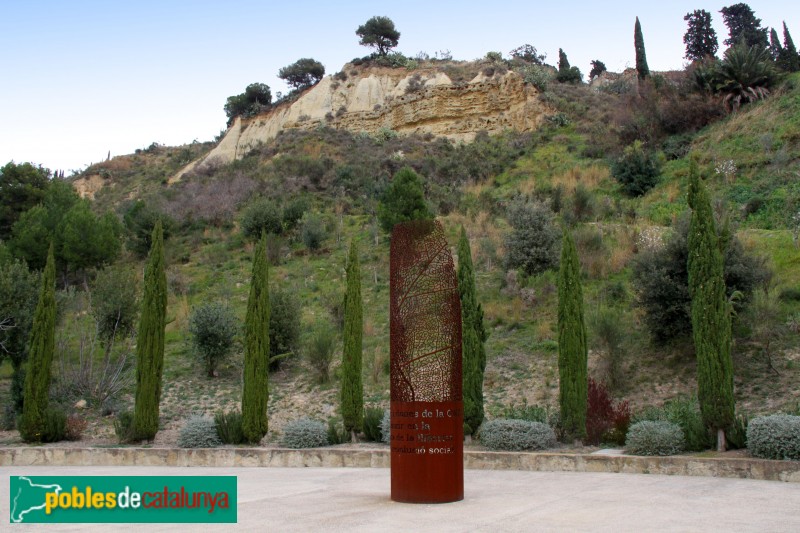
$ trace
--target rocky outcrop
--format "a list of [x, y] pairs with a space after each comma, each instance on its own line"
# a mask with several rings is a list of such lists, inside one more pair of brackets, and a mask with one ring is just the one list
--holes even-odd
[[277, 106], [268, 112], [248, 119], [237, 118], [217, 147], [203, 158], [189, 165], [172, 179], [177, 179], [197, 166], [206, 163], [224, 164], [241, 157], [260, 143], [269, 141], [284, 129], [312, 129], [322, 125], [373, 134], [383, 129], [389, 129], [401, 134], [431, 134], [470, 142], [478, 132], [498, 133], [504, 130], [530, 131], [538, 127], [549, 109], [539, 100], [536, 89], [524, 83], [521, 77], [512, 71], [490, 76], [479, 74], [469, 82], [453, 83], [447, 75], [434, 69], [421, 69], [410, 72], [405, 69], [367, 68], [348, 78], [328, 76], [292, 103]]

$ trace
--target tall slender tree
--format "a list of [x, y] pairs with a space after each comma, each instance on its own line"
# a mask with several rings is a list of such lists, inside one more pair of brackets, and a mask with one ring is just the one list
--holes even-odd
[[580, 274], [580, 264], [575, 244], [567, 228], [564, 228], [561, 258], [558, 280], [558, 362], [560, 383], [559, 398], [562, 425], [566, 436], [572, 438], [584, 438], [586, 431], [587, 396], [588, 392], [588, 356], [586, 331], [584, 319], [583, 302]]
[[639, 79], [644, 79], [650, 76], [650, 73], [646, 58], [646, 54], [642, 30], [640, 22], [637, 15], [635, 25], [634, 39], [636, 58], [636, 68]]
[[51, 368], [54, 351], [55, 325], [55, 269], [54, 248], [51, 241], [42, 278], [40, 294], [34, 317], [30, 336], [27, 372], [25, 376], [23, 408], [19, 426], [20, 435], [27, 442], [41, 442], [46, 433], [46, 427]]
[[266, 233], [263, 232], [254, 252], [251, 284], [245, 321], [245, 342], [242, 408], [242, 423], [244, 435], [248, 442], [257, 444], [268, 431], [267, 405], [269, 396], [268, 381], [269, 359], [269, 332], [270, 310], [268, 278], [268, 267], [266, 251]]
[[779, 39], [777, 32], [775, 28], [771, 28], [770, 33], [770, 40], [769, 51], [771, 56], [774, 61], [778, 62], [783, 55], [783, 48]]
[[716, 231], [710, 199], [707, 190], [700, 180], [696, 161], [690, 163], [688, 201], [692, 210], [688, 240], [689, 254], [688, 259], [689, 287], [691, 299], [692, 330], [697, 360], [698, 397], [703, 420], [706, 426], [717, 434], [717, 449], [725, 451], [725, 430], [730, 427], [734, 419], [733, 376], [731, 356], [731, 318], [730, 305], [726, 297], [723, 267], [723, 251]]
[[141, 308], [141, 316], [137, 335], [136, 358], [136, 384], [133, 426], [133, 437], [137, 440], [152, 440], [158, 431], [160, 401], [164, 355], [164, 333], [166, 321], [167, 291], [162, 225], [159, 219], [153, 230], [150, 252], [144, 276], [144, 295]]
[[789, 32], [787, 25], [784, 20], [783, 25], [783, 50], [782, 55], [779, 59], [780, 67], [789, 72], [797, 72], [800, 68], [800, 56]]
[[485, 346], [487, 334], [483, 324], [483, 308], [477, 300], [474, 269], [469, 241], [463, 226], [457, 248], [458, 258], [458, 266], [457, 275], [462, 317], [462, 383], [464, 414], [464, 422], [474, 434], [484, 420], [483, 384], [486, 361]]
[[351, 241], [348, 259], [346, 267], [346, 289], [344, 305], [344, 320], [341, 404], [344, 426], [345, 430], [351, 432], [352, 440], [356, 440], [356, 432], [363, 430], [363, 413], [362, 353], [363, 323], [361, 289], [361, 277], [357, 246], [355, 241]]
[[708, 57], [714, 57], [718, 49], [718, 42], [717, 35], [712, 25], [712, 18], [711, 13], [705, 10], [696, 10], [685, 15], [684, 19], [688, 24], [688, 28], [683, 38], [684, 43], [686, 47], [686, 53], [685, 58], [692, 61], [698, 61]]

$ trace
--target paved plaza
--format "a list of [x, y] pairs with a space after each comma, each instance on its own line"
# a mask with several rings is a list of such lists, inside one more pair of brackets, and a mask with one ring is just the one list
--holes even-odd
[[[390, 472], [383, 468], [207, 468], [103, 467], [37, 467], [4, 467], [0, 481], [0, 530], [17, 531], [204, 531], [323, 532], [430, 532], [627, 531], [759, 531], [800, 531], [800, 484], [723, 478], [594, 473], [465, 470], [465, 501], [439, 505], [412, 505], [389, 501]], [[204, 525], [172, 524], [74, 524], [20, 525], [8, 524], [9, 475], [236, 475], [238, 479], [238, 524]]]

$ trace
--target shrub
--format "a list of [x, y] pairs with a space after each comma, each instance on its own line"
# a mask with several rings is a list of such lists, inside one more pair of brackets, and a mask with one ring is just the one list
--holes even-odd
[[77, 441], [81, 439], [83, 433], [87, 427], [87, 421], [83, 418], [76, 414], [71, 414], [66, 419], [64, 435], [64, 438], [69, 441]]
[[382, 442], [389, 444], [391, 435], [391, 421], [390, 410], [386, 409], [384, 412], [380, 427], [381, 431], [382, 438]]
[[634, 141], [634, 143], [626, 147], [621, 157], [615, 161], [612, 167], [612, 174], [620, 184], [623, 191], [630, 196], [641, 196], [651, 189], [658, 183], [661, 172], [660, 163], [654, 154], [645, 150], [643, 144], [639, 141]]
[[497, 418], [504, 419], [524, 420], [531, 422], [537, 422], [549, 424], [550, 417], [549, 408], [536, 405], [528, 405], [526, 400], [521, 405], [512, 404], [501, 408], [496, 414]]
[[[290, 290], [286, 290], [279, 286], [271, 286], [270, 291], [270, 318], [269, 327], [270, 357], [296, 352], [300, 334], [300, 309], [296, 293]], [[280, 368], [281, 360], [270, 362], [270, 371]]]
[[259, 239], [263, 231], [277, 235], [281, 234], [283, 229], [282, 220], [282, 214], [279, 206], [274, 201], [264, 198], [255, 201], [245, 208], [241, 220], [241, 230], [246, 237], [254, 241]]
[[214, 420], [209, 417], [198, 415], [192, 415], [186, 422], [179, 435], [178, 442], [178, 446], [184, 448], [208, 448], [220, 446], [221, 443]]
[[520, 69], [520, 73], [525, 83], [529, 83], [541, 92], [546, 91], [548, 83], [554, 79], [555, 75], [553, 70], [549, 67], [541, 65], [530, 65]]
[[749, 427], [749, 420], [747, 416], [740, 414], [735, 416], [732, 426], [726, 432], [726, 437], [728, 449], [743, 449], [747, 448], [747, 431]]
[[0, 420], [0, 428], [4, 431], [10, 431], [16, 429], [16, 421], [17, 413], [15, 408], [13, 402], [9, 402], [3, 406], [2, 420]]
[[592, 334], [590, 338], [602, 349], [605, 366], [604, 370], [606, 382], [610, 390], [616, 390], [622, 384], [621, 367], [621, 361], [624, 351], [623, 343], [627, 333], [624, 318], [622, 312], [616, 308], [604, 305], [600, 305], [591, 313], [588, 321]]
[[303, 217], [309, 208], [307, 199], [303, 197], [298, 197], [289, 202], [283, 210], [283, 214], [282, 219], [284, 228], [287, 230], [292, 230]]
[[121, 410], [118, 414], [113, 423], [115, 433], [120, 443], [126, 443], [134, 440], [133, 421], [133, 411], [129, 410]]
[[625, 401], [620, 402], [615, 405], [607, 388], [603, 383], [598, 383], [589, 377], [588, 384], [586, 429], [586, 443], [596, 445], [602, 442], [608, 442], [620, 445], [624, 444], [626, 435], [630, 424], [631, 414], [629, 403]]
[[708, 449], [713, 445], [713, 437], [708, 431], [703, 423], [697, 400], [692, 397], [680, 397], [667, 401], [661, 408], [651, 407], [646, 409], [635, 417], [636, 422], [643, 421], [661, 421], [668, 422], [678, 425], [683, 432], [685, 441], [686, 449], [690, 451], [700, 451]]
[[664, 421], [643, 421], [631, 425], [628, 431], [625, 446], [627, 452], [636, 455], [658, 455], [663, 456], [676, 454], [684, 450], [684, 436], [680, 427], [676, 424]]
[[379, 408], [370, 407], [365, 410], [363, 429], [364, 434], [367, 440], [373, 442], [381, 442], [383, 438], [382, 431], [382, 422], [384, 414], [384, 410]]
[[[664, 245], [639, 254], [633, 264], [632, 281], [638, 293], [638, 305], [645, 310], [645, 322], [655, 342], [663, 344], [673, 339], [689, 335], [691, 331], [690, 302], [688, 283], [688, 219], [680, 217], [671, 236]], [[733, 302], [735, 313], [740, 314], [755, 288], [763, 284], [770, 274], [764, 260], [747, 252], [737, 237], [731, 236], [726, 250], [724, 268], [727, 298]], [[742, 294], [742, 298], [730, 298], [737, 291]]]
[[538, 450], [553, 447], [556, 443], [556, 435], [551, 427], [539, 422], [531, 422], [523, 420], [510, 420], [498, 419], [484, 423], [480, 431], [480, 440], [487, 447], [493, 450], [504, 450], [513, 451], [533, 449]]
[[158, 220], [162, 220], [162, 226], [164, 239], [168, 238], [172, 232], [174, 222], [170, 217], [148, 205], [143, 200], [137, 200], [128, 209], [123, 216], [123, 223], [129, 238], [126, 243], [127, 248], [141, 258], [145, 258], [149, 251], [152, 243], [151, 238], [153, 230]]
[[242, 422], [242, 416], [240, 411], [236, 410], [226, 412], [222, 411], [215, 413], [214, 420], [218, 437], [222, 443], [235, 445], [245, 443], [246, 439], [243, 431]]
[[45, 424], [41, 439], [41, 443], [49, 443], [61, 441], [66, 439], [67, 431], [67, 416], [63, 411], [57, 408], [49, 407], [45, 413]]
[[336, 419], [333, 418], [328, 420], [327, 437], [328, 445], [336, 445], [344, 443], [349, 440], [351, 435], [350, 432], [346, 431], [341, 423], [340, 425]]
[[97, 330], [100, 338], [107, 342], [115, 337], [124, 337], [129, 335], [133, 332], [138, 315], [138, 282], [135, 271], [130, 268], [115, 266], [110, 266], [98, 272], [93, 289], [91, 311], [97, 325]]
[[324, 446], [328, 445], [328, 433], [325, 425], [321, 422], [306, 418], [289, 422], [284, 429], [284, 433], [282, 442], [285, 447], [297, 449], [302, 448], [310, 448]]
[[318, 250], [327, 236], [324, 220], [317, 213], [306, 213], [301, 222], [302, 227], [301, 236], [304, 244], [310, 252], [314, 252]]
[[750, 421], [747, 430], [747, 443], [749, 451], [753, 456], [770, 459], [789, 460], [800, 460], [800, 416], [795, 416], [783, 414], [777, 414], [768, 416], [757, 417]]
[[433, 215], [430, 211], [425, 201], [423, 182], [419, 175], [409, 167], [402, 167], [394, 176], [389, 186], [385, 189], [378, 206], [378, 219], [383, 230], [389, 234], [397, 223], [415, 220], [432, 219]]
[[238, 328], [238, 321], [230, 307], [217, 303], [208, 303], [200, 306], [193, 311], [189, 323], [189, 331], [192, 337], [192, 344], [203, 360], [206, 372], [209, 377], [213, 377], [219, 361], [230, 353]]
[[312, 338], [307, 349], [307, 357], [316, 377], [319, 384], [328, 383], [330, 367], [336, 347], [336, 335], [331, 326], [326, 323], [319, 323], [316, 327]]
[[505, 241], [507, 252], [507, 267], [512, 268], [519, 268], [529, 275], [537, 274], [558, 267], [558, 260], [560, 253], [561, 233], [554, 223], [552, 211], [544, 204], [540, 202], [525, 202], [517, 200], [508, 209], [508, 221], [512, 228], [511, 232], [507, 235]]

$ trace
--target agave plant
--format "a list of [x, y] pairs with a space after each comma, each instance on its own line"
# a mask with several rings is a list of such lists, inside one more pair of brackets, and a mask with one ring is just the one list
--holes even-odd
[[724, 95], [723, 101], [728, 111], [736, 111], [744, 104], [766, 98], [770, 94], [770, 90], [776, 79], [776, 71], [767, 50], [758, 46], [748, 47], [742, 43], [728, 49], [725, 53], [724, 59], [719, 63], [714, 76], [714, 83], [716, 91]]

